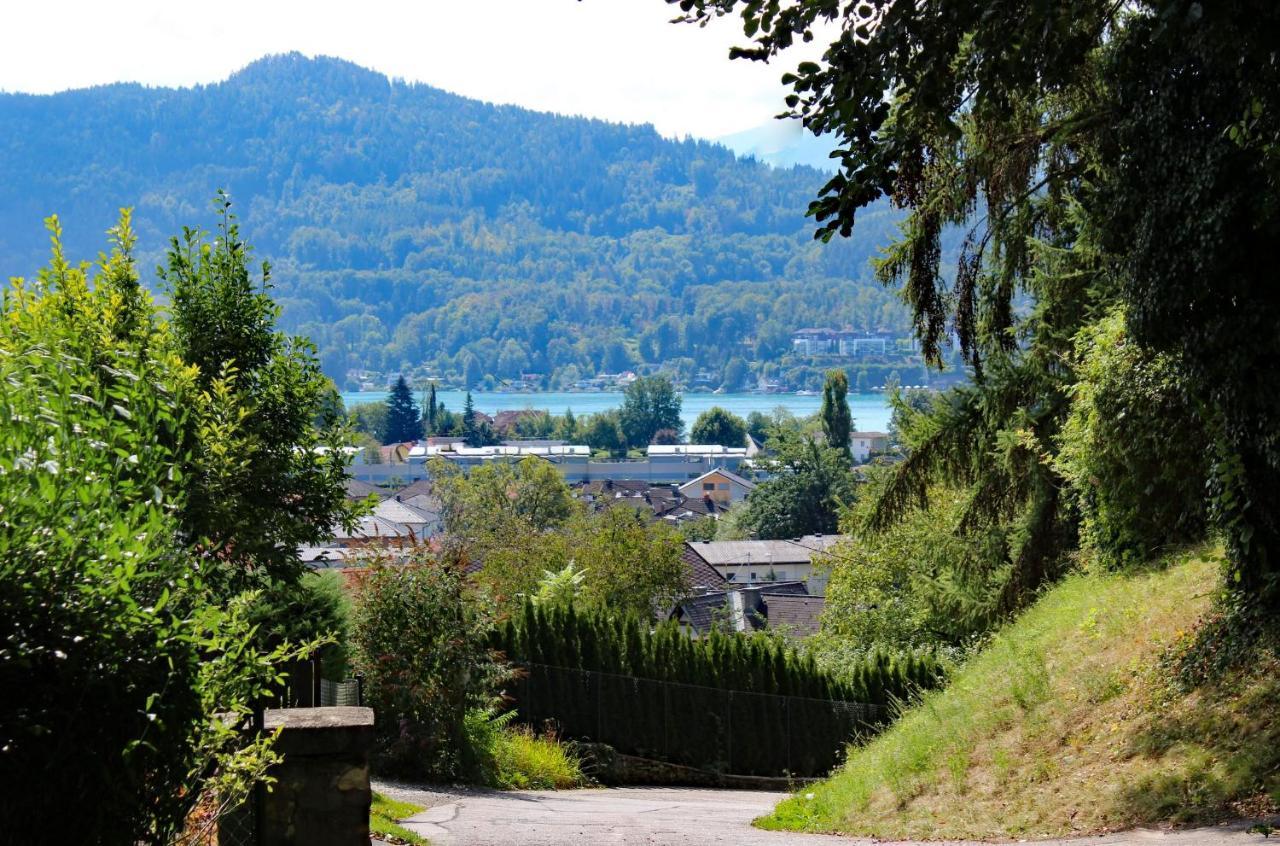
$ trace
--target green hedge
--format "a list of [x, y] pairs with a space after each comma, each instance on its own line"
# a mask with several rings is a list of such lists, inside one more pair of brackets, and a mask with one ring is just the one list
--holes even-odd
[[840, 751], [856, 734], [874, 731], [892, 715], [891, 703], [938, 684], [944, 676], [941, 666], [930, 657], [873, 655], [841, 680], [819, 670], [811, 658], [766, 637], [716, 633], [694, 641], [670, 623], [653, 630], [639, 621], [598, 612], [540, 608], [528, 603], [495, 633], [495, 647], [526, 670], [507, 691], [522, 720], [538, 725], [551, 722], [564, 736], [607, 743], [623, 752], [699, 767], [750, 775], [820, 775], [837, 763]]

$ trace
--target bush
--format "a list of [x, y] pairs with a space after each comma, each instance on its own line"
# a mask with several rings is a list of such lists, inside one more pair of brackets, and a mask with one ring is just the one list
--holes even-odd
[[1070, 482], [1072, 493], [1082, 515], [1082, 541], [1112, 567], [1146, 562], [1164, 550], [1205, 537], [1207, 519], [1205, 490], [1214, 439], [1198, 415], [1188, 413], [1186, 392], [1177, 359], [1144, 350], [1127, 337], [1124, 314], [1120, 309], [1082, 331], [1076, 340], [1077, 354], [1081, 359], [1071, 412], [1061, 434], [1061, 451], [1055, 466]]
[[192, 463], [195, 374], [174, 355], [172, 340], [139, 286], [129, 256], [127, 216], [118, 232], [119, 243], [95, 280], [63, 259], [54, 226], [54, 260], [34, 285], [19, 283], [4, 292], [0, 316], [0, 690], [0, 811], [6, 841], [129, 844], [169, 842], [211, 780], [222, 798], [234, 801], [272, 760], [266, 741], [246, 745], [236, 726], [276, 679], [271, 661], [285, 658], [247, 649], [246, 599], [213, 594], [204, 580], [212, 563], [180, 530], [188, 485], [182, 469]]
[[420, 549], [410, 564], [395, 566], [374, 562], [357, 591], [353, 641], [355, 665], [364, 674], [367, 703], [378, 713], [378, 752], [382, 765], [397, 774], [439, 780], [455, 779], [465, 774], [466, 716], [473, 709], [491, 707], [508, 671], [488, 647], [493, 627], [492, 606], [487, 597], [472, 590], [460, 563], [437, 558]]
[[332, 679], [344, 679], [348, 667], [351, 603], [340, 574], [330, 571], [315, 571], [304, 574], [298, 582], [275, 581], [259, 592], [249, 610], [249, 619], [257, 628], [257, 641], [265, 647], [272, 649], [287, 643], [296, 645], [316, 641], [325, 641], [318, 655], [323, 676]]

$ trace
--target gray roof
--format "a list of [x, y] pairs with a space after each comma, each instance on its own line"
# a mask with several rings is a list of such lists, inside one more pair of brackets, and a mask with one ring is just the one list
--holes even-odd
[[696, 541], [688, 543], [703, 559], [713, 566], [788, 564], [806, 564], [811, 562], [814, 554], [826, 552], [840, 540], [842, 536], [811, 535], [791, 540]]
[[372, 495], [382, 498], [386, 497], [387, 493], [383, 490], [365, 482], [354, 478], [348, 477], [345, 482], [346, 496], [349, 500], [363, 500]]
[[431, 512], [394, 499], [389, 499], [378, 503], [373, 512], [374, 516], [384, 520], [409, 526], [430, 524], [439, 521], [439, 512]]
[[767, 588], [763, 594], [767, 620], [770, 627], [786, 627], [789, 633], [797, 637], [807, 637], [817, 633], [820, 628], [820, 616], [825, 606], [825, 597], [770, 592]]

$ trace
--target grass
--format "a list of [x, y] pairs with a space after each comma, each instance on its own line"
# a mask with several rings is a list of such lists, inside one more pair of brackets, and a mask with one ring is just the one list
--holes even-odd
[[409, 844], [409, 846], [428, 846], [428, 840], [398, 825], [398, 821], [414, 815], [424, 809], [412, 804], [391, 799], [374, 791], [370, 817], [370, 833], [386, 841], [396, 844]]
[[1177, 687], [1171, 657], [1188, 648], [1219, 587], [1220, 551], [1202, 548], [1177, 557], [1163, 570], [1136, 575], [1081, 574], [1070, 577], [1002, 631], [957, 673], [948, 689], [928, 693], [884, 734], [849, 752], [847, 763], [831, 778], [783, 802], [772, 815], [756, 822], [764, 828], [837, 832], [886, 838], [1023, 838], [1103, 832], [1156, 822], [1203, 822], [1273, 812], [1280, 801], [1280, 732], [1273, 703], [1280, 701], [1280, 658], [1268, 651], [1250, 666], [1188, 692]]
[[500, 789], [524, 789], [557, 790], [585, 786], [588, 782], [582, 771], [579, 759], [552, 734], [537, 735], [528, 727], [515, 725], [516, 712], [497, 714], [490, 710], [474, 709], [466, 715], [465, 731], [467, 738], [467, 769], [480, 784]]
[[584, 786], [587, 781], [580, 768], [579, 761], [554, 737], [534, 735], [527, 727], [509, 727], [501, 730], [494, 748], [493, 786], [503, 789], [528, 789], [557, 790]]

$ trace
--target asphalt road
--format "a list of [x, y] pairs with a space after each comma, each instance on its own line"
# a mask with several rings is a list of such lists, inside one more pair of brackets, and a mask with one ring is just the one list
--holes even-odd
[[[769, 811], [784, 795], [775, 793], [676, 788], [626, 788], [559, 791], [485, 791], [447, 792], [389, 783], [375, 783], [374, 790], [427, 808], [401, 825], [428, 838], [434, 846], [687, 846], [706, 844], [733, 844], [737, 846], [868, 846], [885, 842], [835, 836], [768, 832], [751, 827], [750, 820]], [[1048, 846], [1240, 846], [1267, 842], [1259, 835], [1246, 833], [1244, 825], [1174, 831], [1138, 830], [1118, 834], [1042, 842]]]

